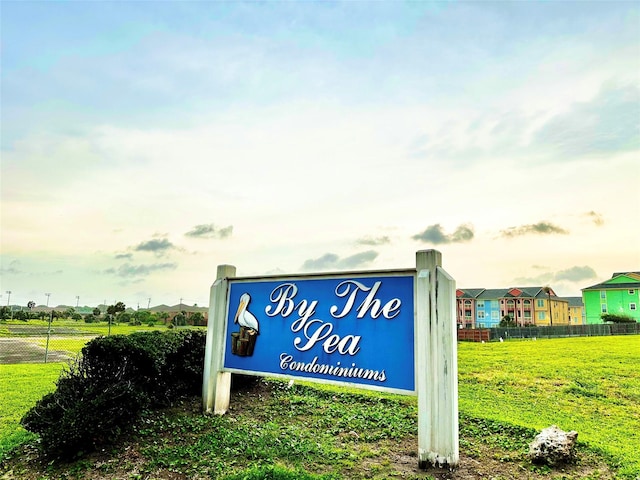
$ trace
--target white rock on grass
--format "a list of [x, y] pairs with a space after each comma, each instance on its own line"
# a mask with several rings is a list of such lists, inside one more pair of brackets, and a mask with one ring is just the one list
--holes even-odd
[[570, 463], [575, 460], [576, 453], [575, 449], [578, 435], [576, 431], [565, 432], [554, 425], [542, 430], [529, 445], [529, 456], [532, 462], [538, 464], [545, 464], [553, 466]]

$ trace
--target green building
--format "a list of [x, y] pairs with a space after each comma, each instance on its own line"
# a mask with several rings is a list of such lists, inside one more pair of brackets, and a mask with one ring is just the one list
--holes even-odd
[[603, 323], [601, 315], [605, 313], [630, 317], [640, 322], [640, 298], [639, 294], [640, 286], [640, 272], [621, 272], [613, 274], [612, 278], [599, 284], [582, 289], [582, 294], [587, 324], [594, 324]]

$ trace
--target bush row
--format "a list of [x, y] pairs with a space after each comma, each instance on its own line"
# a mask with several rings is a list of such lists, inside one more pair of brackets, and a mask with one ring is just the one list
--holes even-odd
[[114, 442], [139, 417], [144, 409], [166, 407], [181, 396], [195, 394], [201, 392], [206, 332], [191, 330], [187, 331], [151, 332], [139, 332], [129, 335], [117, 335], [95, 338], [85, 346], [78, 357], [59, 378], [56, 390], [42, 398], [20, 421], [27, 430], [40, 435], [42, 451], [48, 456], [70, 458], [94, 449], [98, 446]]

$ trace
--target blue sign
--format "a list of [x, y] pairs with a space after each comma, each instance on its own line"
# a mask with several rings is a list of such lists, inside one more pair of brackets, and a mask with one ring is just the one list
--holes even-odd
[[272, 374], [351, 383], [414, 392], [414, 275], [404, 275], [346, 277], [338, 276], [309, 279], [289, 279], [270, 281], [250, 281], [231, 278], [227, 306], [224, 363], [224, 369], [262, 374]]

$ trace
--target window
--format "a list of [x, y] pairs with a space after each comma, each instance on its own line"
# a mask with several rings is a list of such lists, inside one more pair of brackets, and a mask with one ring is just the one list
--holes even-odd
[[524, 316], [526, 319], [530, 319], [531, 317], [531, 311], [528, 311], [528, 310], [524, 312]]
[[478, 308], [480, 308], [484, 309], [484, 300], [478, 300], [477, 303]]
[[606, 298], [606, 291], [602, 290], [604, 291], [600, 291], [600, 298], [604, 298], [602, 299]]
[[545, 312], [538, 312], [538, 320], [545, 320]]
[[544, 307], [544, 300], [542, 299], [538, 299], [537, 302], [537, 307]]
[[523, 302], [524, 306], [526, 307], [530, 307], [531, 305], [531, 301], [527, 299], [526, 298]]
[[483, 311], [479, 311], [478, 314], [478, 319], [484, 319], [485, 317], [485, 312]]
[[607, 313], [607, 304], [601, 304], [601, 312], [603, 313]]
[[629, 289], [628, 292], [629, 295], [633, 295], [635, 294], [635, 290], [633, 289]]
[[634, 303], [630, 303], [629, 306], [630, 310], [636, 310], [636, 304]]
[[499, 312], [496, 310], [495, 310], [491, 312], [491, 316], [492, 320], [498, 320], [499, 318]]

